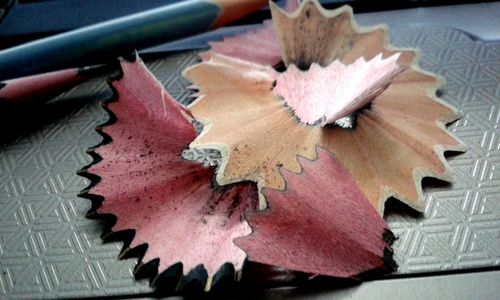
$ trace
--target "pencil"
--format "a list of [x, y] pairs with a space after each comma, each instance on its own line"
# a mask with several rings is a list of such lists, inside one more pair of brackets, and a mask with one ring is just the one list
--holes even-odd
[[209, 30], [233, 21], [259, 9], [268, 3], [268, 0], [187, 0], [181, 2], [119, 18], [59, 34], [0, 51], [0, 80], [8, 79], [71, 67], [101, 63], [105, 62], [110, 59], [135, 50], [152, 46]]
[[44, 73], [8, 80], [0, 82], [0, 101], [6, 106], [14, 108], [19, 107], [26, 107], [33, 104], [40, 104], [90, 79], [100, 75], [109, 74], [118, 69], [118, 62], [114, 61], [105, 65], [101, 65], [79, 68], [73, 68]]

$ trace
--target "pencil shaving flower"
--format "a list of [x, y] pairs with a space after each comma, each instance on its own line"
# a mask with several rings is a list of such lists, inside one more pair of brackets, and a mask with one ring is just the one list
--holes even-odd
[[[197, 90], [197, 100], [187, 109], [175, 103], [141, 63], [122, 64], [124, 78], [113, 83], [118, 93], [118, 101], [108, 107], [117, 117], [117, 123], [103, 129], [113, 138], [113, 143], [101, 147], [96, 151], [104, 160], [88, 169], [103, 180], [90, 191], [106, 198], [98, 212], [115, 214], [118, 218], [114, 230], [136, 229], [132, 246], [149, 243], [143, 260], [151, 261], [158, 257], [160, 273], [180, 261], [184, 265], [183, 275], [198, 271], [201, 264], [207, 276], [212, 276], [227, 262], [239, 271], [248, 254], [249, 260], [302, 272], [342, 277], [352, 277], [363, 272], [385, 267], [389, 270], [395, 269], [391, 247], [394, 237], [381, 217], [386, 199], [393, 196], [421, 212], [424, 206], [421, 179], [428, 176], [451, 181], [451, 172], [442, 153], [448, 150], [465, 150], [463, 146], [445, 130], [445, 124], [459, 118], [458, 112], [434, 96], [440, 81], [436, 76], [419, 69], [416, 51], [390, 48], [384, 27], [362, 28], [356, 25], [350, 7], [330, 11], [323, 9], [317, 1], [307, 0], [298, 7], [290, 0], [287, 13], [271, 3], [274, 27], [268, 22], [261, 29], [212, 44], [212, 49], [202, 54], [203, 62], [185, 70], [184, 74]], [[189, 144], [194, 149], [218, 149], [221, 153], [221, 164], [215, 175], [218, 185], [212, 185], [213, 170], [181, 159], [181, 152]], [[356, 127], [345, 129], [334, 125], [346, 117], [356, 120]], [[192, 117], [204, 123], [204, 129], [197, 138], [191, 122]], [[256, 211], [258, 192], [262, 211]], [[274, 69], [279, 66], [287, 68], [283, 73]], [[210, 288], [212, 277], [204, 281]]]

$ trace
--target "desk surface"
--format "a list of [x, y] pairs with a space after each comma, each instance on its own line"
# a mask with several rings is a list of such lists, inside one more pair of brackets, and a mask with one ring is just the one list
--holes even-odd
[[[104, 80], [98, 79], [87, 83], [68, 92], [43, 107], [35, 118], [29, 120], [33, 129], [20, 133], [15, 141], [0, 147], [0, 298], [24, 299], [29, 298], [54, 298], [110, 296], [146, 296], [152, 291], [147, 281], [134, 281], [132, 271], [137, 259], [117, 260], [122, 243], [103, 243], [100, 238], [103, 223], [83, 218], [91, 203], [75, 195], [89, 183], [76, 175], [76, 170], [92, 161], [84, 150], [100, 142], [100, 137], [93, 128], [108, 118], [96, 101], [110, 97], [111, 93]], [[317, 297], [377, 295], [369, 292], [370, 287], [380, 292], [394, 281], [405, 282], [411, 286], [425, 285], [424, 277], [412, 278], [419, 274], [461, 271], [500, 267], [500, 42], [481, 42], [455, 29], [427, 26], [419, 27], [401, 27], [391, 30], [394, 46], [420, 47], [423, 53], [422, 68], [445, 76], [448, 82], [441, 90], [443, 99], [464, 112], [465, 117], [448, 128], [470, 148], [467, 154], [449, 157], [449, 162], [455, 172], [455, 183], [451, 186], [429, 186], [425, 189], [427, 206], [423, 217], [404, 207], [393, 205], [386, 215], [386, 220], [399, 239], [395, 245], [395, 256], [401, 268], [392, 278], [364, 284], [360, 287], [315, 293]], [[167, 55], [147, 62], [150, 68], [172, 94], [184, 102], [188, 101], [185, 82], [178, 73], [197, 59], [193, 52]], [[498, 286], [498, 272], [457, 275], [451, 280], [458, 287], [473, 287], [474, 280], [493, 286]], [[213, 164], [219, 159], [214, 152], [191, 152], [192, 155]], [[264, 297], [277, 298], [287, 297], [287, 292], [269, 292]], [[477, 292], [487, 292], [491, 295], [491, 290], [483, 289]]]

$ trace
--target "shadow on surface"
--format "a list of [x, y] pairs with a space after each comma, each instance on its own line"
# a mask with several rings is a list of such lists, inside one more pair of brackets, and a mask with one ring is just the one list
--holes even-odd
[[45, 104], [33, 105], [27, 107], [19, 106], [14, 106], [0, 99], [0, 147], [5, 145], [14, 144], [20, 139], [29, 134], [34, 133], [51, 124], [59, 122], [83, 109], [86, 105], [105, 99], [106, 95], [104, 94], [99, 96], [93, 95], [70, 98]]

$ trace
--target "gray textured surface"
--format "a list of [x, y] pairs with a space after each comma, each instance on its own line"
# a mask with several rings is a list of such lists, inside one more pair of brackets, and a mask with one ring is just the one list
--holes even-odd
[[[94, 100], [87, 105], [76, 106], [65, 115], [21, 136], [14, 142], [0, 147], [0, 298], [58, 298], [132, 294], [151, 291], [146, 281], [134, 281], [132, 274], [136, 259], [116, 260], [122, 244], [118, 243], [103, 244], [100, 238], [103, 224], [83, 217], [91, 204], [86, 200], [77, 198], [76, 194], [87, 185], [87, 181], [75, 174], [77, 170], [91, 161], [84, 151], [99, 142], [101, 137], [92, 129], [107, 118], [105, 113]], [[392, 31], [394, 45], [420, 47], [424, 54], [422, 64], [423, 68], [445, 76], [448, 82], [442, 89], [444, 100], [456, 106], [465, 113], [464, 118], [451, 126], [450, 130], [471, 148], [466, 154], [451, 157], [449, 161], [455, 172], [456, 183], [451, 186], [428, 188], [425, 217], [415, 215], [405, 208], [392, 209], [387, 218], [390, 226], [400, 238], [394, 246], [401, 273], [409, 273], [495, 266], [500, 266], [500, 148], [500, 43], [484, 43], [471, 40], [468, 36], [455, 30], [424, 28]], [[152, 70], [173, 95], [186, 100], [185, 81], [179, 77], [179, 70], [194, 62], [193, 54], [175, 54], [148, 64]], [[57, 110], [61, 104], [108, 97], [110, 92], [102, 81], [84, 85], [60, 97], [59, 102], [48, 104]], [[186, 154], [215, 164], [217, 154], [197, 152]]]
[[400, 46], [418, 46], [424, 55], [421, 65], [425, 69], [440, 74], [446, 78], [447, 84], [442, 88], [444, 100], [455, 106], [464, 113], [464, 117], [450, 127], [451, 131], [470, 148], [467, 153], [448, 159], [455, 173], [455, 183], [450, 187], [427, 189], [425, 218], [421, 219], [405, 215], [391, 214], [387, 219], [393, 231], [401, 238], [395, 244], [396, 258], [400, 265], [400, 272], [413, 272], [467, 268], [500, 264], [500, 77], [500, 43], [487, 43], [475, 42], [463, 33], [449, 29], [423, 30], [415, 29], [411, 31], [399, 31], [394, 44]]
[[361, 25], [365, 26], [374, 25], [380, 23], [386, 23], [392, 28], [396, 28], [410, 24], [415, 25], [433, 27], [452, 27], [467, 32], [484, 40], [494, 41], [500, 39], [500, 1], [486, 3], [453, 5], [429, 7], [423, 7], [390, 11], [385, 11], [357, 14], [356, 19]]

